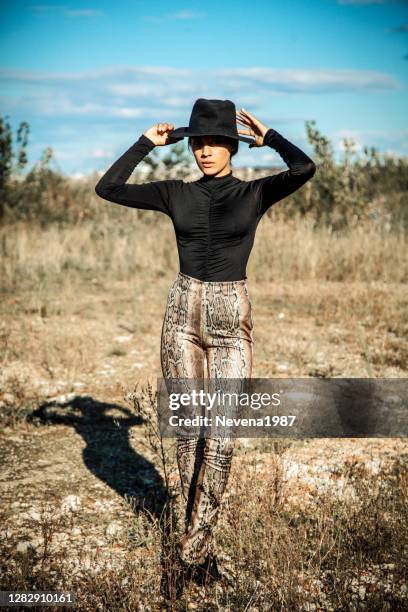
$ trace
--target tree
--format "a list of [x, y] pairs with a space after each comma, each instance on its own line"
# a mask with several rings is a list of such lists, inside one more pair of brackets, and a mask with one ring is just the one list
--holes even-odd
[[[0, 115], [0, 220], [4, 217], [6, 207], [10, 200], [11, 194], [11, 179], [14, 172], [19, 172], [27, 163], [26, 149], [28, 142], [29, 126], [26, 121], [21, 122], [17, 132], [17, 137], [18, 151], [14, 154], [13, 147], [12, 131], [7, 114], [4, 120]], [[17, 163], [13, 165], [13, 158], [17, 158]]]

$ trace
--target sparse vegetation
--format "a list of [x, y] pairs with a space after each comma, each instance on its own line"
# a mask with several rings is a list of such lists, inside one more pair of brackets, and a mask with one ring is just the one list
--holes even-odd
[[[161, 327], [168, 287], [179, 269], [172, 223], [159, 213], [133, 210], [100, 200], [93, 191], [97, 176], [75, 182], [50, 169], [52, 151], [24, 179], [13, 164], [11, 131], [3, 121], [2, 216], [0, 230], [0, 413], [3, 480], [1, 522], [2, 551], [0, 572], [2, 590], [70, 590], [76, 593], [78, 610], [164, 610], [159, 588], [163, 579], [171, 581], [174, 543], [181, 524], [182, 511], [174, 451], [170, 440], [162, 441], [152, 421], [155, 379], [161, 376], [159, 349]], [[313, 180], [284, 202], [276, 204], [261, 222], [248, 269], [248, 283], [254, 310], [254, 377], [406, 377], [408, 353], [407, 264], [407, 161], [381, 157], [373, 148], [357, 158], [347, 142], [343, 162], [335, 165], [330, 143], [309, 122], [306, 127], [318, 170]], [[203, 591], [191, 584], [173, 609], [262, 611], [283, 610], [357, 610], [400, 611], [407, 609], [408, 593], [404, 570], [408, 564], [407, 467], [408, 447], [405, 439], [331, 440], [256, 440], [238, 442], [216, 539], [235, 580], [234, 590], [215, 586]], [[151, 154], [147, 181], [187, 171], [181, 145], [176, 145], [162, 164]], [[27, 125], [20, 128], [19, 169], [26, 165]]]

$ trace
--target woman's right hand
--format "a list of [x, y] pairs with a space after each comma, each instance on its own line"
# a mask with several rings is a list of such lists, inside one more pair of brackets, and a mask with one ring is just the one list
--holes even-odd
[[157, 146], [161, 146], [175, 143], [183, 139], [181, 138], [173, 138], [169, 137], [169, 133], [174, 130], [174, 125], [169, 123], [158, 123], [153, 126], [144, 132], [144, 135], [152, 141]]

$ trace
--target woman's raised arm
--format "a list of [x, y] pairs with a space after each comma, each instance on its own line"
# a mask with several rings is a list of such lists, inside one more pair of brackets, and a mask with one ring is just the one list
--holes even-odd
[[281, 200], [298, 189], [312, 177], [316, 170], [316, 164], [303, 151], [283, 137], [280, 133], [264, 124], [251, 113], [243, 108], [237, 112], [237, 123], [243, 125], [245, 129], [237, 129], [240, 134], [255, 137], [249, 148], [262, 146], [266, 145], [276, 150], [288, 166], [289, 169], [280, 173], [251, 181], [258, 195], [258, 213], [261, 217], [271, 205]]
[[173, 144], [176, 140], [168, 138], [167, 133], [173, 129], [173, 125], [164, 123], [155, 125], [146, 132], [149, 136], [142, 134], [136, 142], [118, 159], [112, 165], [99, 180], [95, 187], [96, 194], [106, 200], [129, 207], [159, 211], [171, 216], [169, 193], [169, 181], [165, 180], [157, 181], [141, 184], [127, 184], [126, 182], [135, 168], [142, 160], [156, 145]]
[[287, 165], [289, 169], [273, 175], [254, 180], [254, 184], [259, 191], [259, 195], [258, 214], [262, 216], [271, 206], [297, 190], [310, 179], [312, 178], [316, 170], [316, 166], [312, 159], [305, 154], [302, 150], [282, 136], [281, 134], [272, 128], [269, 128], [264, 137], [264, 144], [276, 150]]

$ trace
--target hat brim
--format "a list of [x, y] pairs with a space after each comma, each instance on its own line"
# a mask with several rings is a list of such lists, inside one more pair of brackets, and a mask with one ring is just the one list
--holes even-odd
[[237, 140], [251, 144], [255, 142], [255, 140], [244, 136], [238, 135], [238, 138], [235, 138], [229, 134], [222, 134], [218, 132], [216, 133], [206, 132], [206, 134], [195, 132], [190, 132], [188, 127], [181, 127], [176, 129], [169, 133], [169, 138], [181, 138], [197, 136], [209, 135], [224, 136], [230, 138], [237, 139]]

